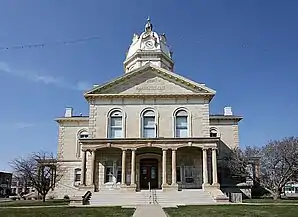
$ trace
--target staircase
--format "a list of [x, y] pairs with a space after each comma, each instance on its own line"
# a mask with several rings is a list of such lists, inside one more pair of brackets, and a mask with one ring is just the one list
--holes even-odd
[[149, 204], [150, 196], [150, 192], [148, 191], [134, 192], [125, 192], [118, 190], [102, 190], [98, 192], [94, 192], [90, 200], [90, 205], [93, 206], [133, 206]]
[[155, 192], [156, 196], [156, 200], [160, 206], [164, 207], [173, 207], [185, 205], [200, 205], [215, 204], [216, 202], [209, 193], [204, 191], [201, 189], [185, 189], [181, 191], [169, 191], [165, 192], [161, 190], [156, 190]]
[[187, 190], [185, 189], [182, 191], [176, 191], [148, 190], [143, 190], [140, 192], [125, 192], [118, 190], [102, 190], [98, 192], [94, 192], [90, 200], [90, 205], [93, 206], [126, 206], [126, 207], [150, 204], [158, 204], [164, 207], [176, 207], [180, 205], [200, 205], [215, 204], [216, 202], [209, 193], [204, 191], [200, 189], [191, 189]]

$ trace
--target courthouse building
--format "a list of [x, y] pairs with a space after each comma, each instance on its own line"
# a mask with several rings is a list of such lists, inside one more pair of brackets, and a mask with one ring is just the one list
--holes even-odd
[[233, 115], [231, 107], [225, 107], [222, 114], [212, 115], [210, 111], [209, 104], [217, 92], [204, 84], [193, 81], [175, 72], [171, 51], [168, 46], [165, 34], [159, 34], [153, 31], [153, 26], [149, 19], [140, 35], [134, 34], [123, 64], [124, 72], [119, 74], [118, 78], [101, 85], [96, 85], [90, 90], [84, 93], [85, 100], [89, 103], [89, 116], [74, 115], [72, 108], [66, 108], [64, 117], [56, 119], [59, 125], [58, 156], [60, 161], [67, 167], [67, 172], [56, 187], [55, 192], [59, 197], [77, 195], [81, 196], [89, 189], [94, 195], [113, 190], [121, 195], [130, 192], [136, 193], [152, 189], [158, 192], [181, 192], [191, 189], [199, 189], [198, 192], [206, 192], [214, 199], [224, 196], [220, 189], [220, 171], [218, 171], [219, 158], [222, 152], [239, 146], [238, 122], [243, 118]]

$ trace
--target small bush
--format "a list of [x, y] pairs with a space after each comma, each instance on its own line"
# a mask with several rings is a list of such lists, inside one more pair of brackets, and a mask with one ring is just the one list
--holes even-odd
[[71, 198], [67, 195], [65, 195], [64, 198], [64, 200], [69, 200]]

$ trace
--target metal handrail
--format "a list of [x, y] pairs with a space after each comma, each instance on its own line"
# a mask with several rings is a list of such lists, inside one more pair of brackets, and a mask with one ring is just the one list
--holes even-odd
[[151, 190], [151, 184], [149, 180], [148, 184], [149, 190], [149, 196], [148, 201], [149, 199], [148, 203], [151, 204], [152, 193]]

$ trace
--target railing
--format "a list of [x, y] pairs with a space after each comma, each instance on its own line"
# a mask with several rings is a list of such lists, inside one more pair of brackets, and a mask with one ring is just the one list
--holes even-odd
[[92, 195], [91, 191], [87, 191], [82, 197], [82, 204], [84, 205], [88, 205], [91, 197]]
[[151, 186], [150, 180], [148, 183], [149, 193], [148, 204], [149, 204], [153, 203], [151, 201], [152, 197]]

